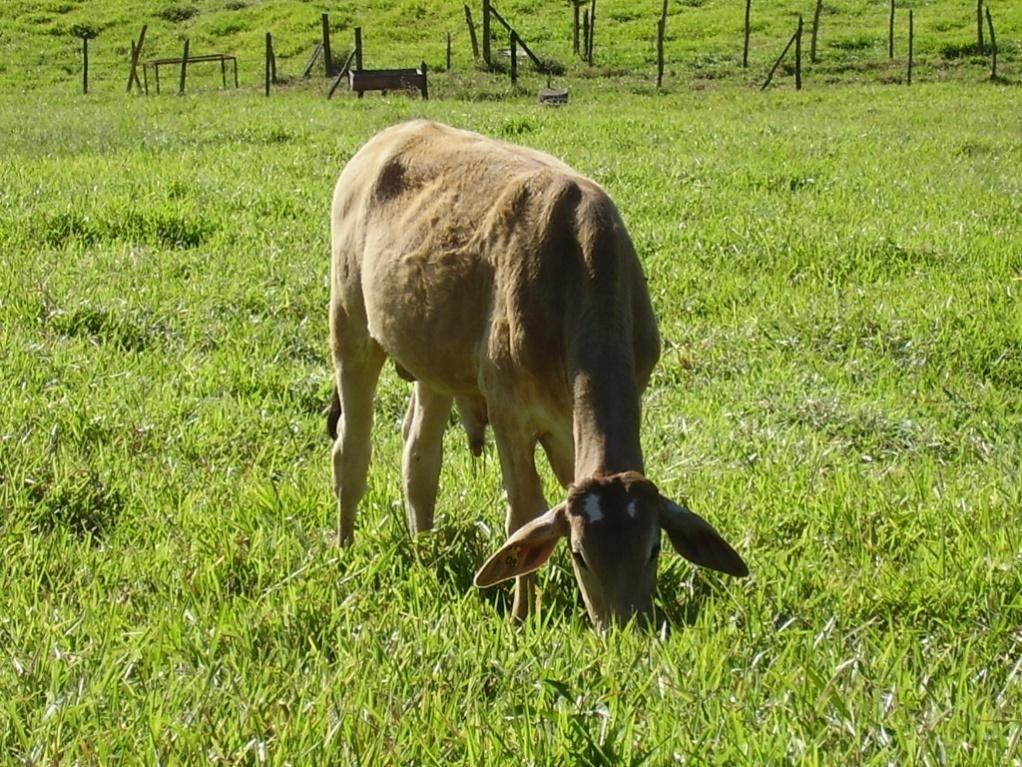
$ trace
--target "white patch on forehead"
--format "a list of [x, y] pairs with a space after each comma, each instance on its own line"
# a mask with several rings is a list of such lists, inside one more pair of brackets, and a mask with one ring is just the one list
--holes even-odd
[[627, 511], [630, 517], [636, 518], [637, 512], [637, 502], [634, 498], [627, 504]]
[[586, 496], [584, 504], [584, 512], [590, 523], [600, 521], [604, 515], [600, 503], [600, 498], [595, 494], [591, 493]]

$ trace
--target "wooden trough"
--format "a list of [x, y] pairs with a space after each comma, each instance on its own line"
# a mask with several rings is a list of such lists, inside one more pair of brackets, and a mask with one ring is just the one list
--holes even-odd
[[427, 66], [423, 61], [418, 68], [382, 69], [367, 70], [363, 69], [355, 69], [349, 70], [349, 79], [351, 90], [356, 92], [361, 99], [365, 91], [381, 91], [385, 94], [392, 90], [418, 90], [423, 99], [428, 99]]

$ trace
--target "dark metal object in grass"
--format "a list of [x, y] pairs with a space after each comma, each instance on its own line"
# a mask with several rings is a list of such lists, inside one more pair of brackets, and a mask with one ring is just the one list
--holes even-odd
[[990, 80], [998, 80], [997, 69], [997, 48], [995, 32], [991, 14], [990, 15], [989, 7], [985, 7], [985, 12], [990, 38], [991, 60], [991, 71]]
[[451, 33], [448, 31], [446, 39], [446, 66], [445, 71], [450, 71], [452, 68], [452, 46]]
[[147, 25], [143, 25], [140, 34], [138, 41], [131, 40], [131, 61], [129, 77], [127, 87], [127, 93], [131, 93], [133, 85], [136, 85], [141, 93], [143, 90], [143, 86], [139, 78], [137, 69], [144, 42], [147, 29]]
[[472, 48], [474, 60], [478, 61], [479, 57], [479, 51], [477, 35], [471, 13], [470, 7], [466, 4], [464, 7], [466, 22], [469, 32]]
[[554, 88], [549, 86], [539, 90], [538, 97], [539, 103], [551, 106], [560, 106], [568, 103], [569, 97], [569, 93], [567, 89], [561, 88]]
[[363, 70], [363, 52], [362, 31], [362, 27], [354, 27], [354, 52], [355, 56], [354, 61], [354, 70]]
[[765, 81], [761, 87], [761, 91], [765, 90], [770, 85], [773, 76], [776, 70], [788, 52], [791, 47], [795, 42], [799, 32], [796, 31], [789, 40], [785, 47], [771, 68]]

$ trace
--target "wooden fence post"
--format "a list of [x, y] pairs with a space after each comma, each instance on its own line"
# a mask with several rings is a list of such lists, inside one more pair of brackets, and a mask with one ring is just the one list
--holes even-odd
[[909, 9], [909, 14], [908, 56], [907, 85], [911, 86], [912, 82], [914, 47], [914, 21], [913, 10]]
[[[360, 71], [363, 69], [362, 34], [362, 27], [354, 27], [354, 48], [352, 52], [354, 59], [352, 66], [353, 71]], [[356, 96], [360, 99], [364, 97], [364, 91], [359, 91]]]
[[452, 67], [452, 46], [451, 33], [448, 31], [446, 39], [446, 71], [450, 71]]
[[89, 37], [86, 33], [81, 36], [82, 44], [83, 66], [83, 94], [88, 95], [88, 43]]
[[594, 41], [595, 33], [596, 9], [596, 0], [591, 0], [589, 18], [589, 34], [587, 52], [587, 60], [589, 65], [592, 66], [593, 62]]
[[660, 18], [657, 23], [657, 89], [662, 88], [664, 65], [664, 40], [665, 22], [663, 18]]
[[792, 35], [792, 36], [771, 68], [765, 81], [761, 87], [761, 91], [765, 90], [769, 85], [776, 70], [784, 58], [788, 51], [795, 42], [798, 33]]
[[992, 62], [990, 80], [998, 80], [997, 69], [997, 47], [994, 27], [988, 5], [985, 9], [986, 20], [988, 25], [990, 40], [990, 46], [992, 58]]
[[748, 60], [750, 33], [751, 0], [745, 0], [745, 6], [744, 29], [744, 39], [742, 65], [743, 69], [748, 67]]
[[329, 17], [327, 13], [322, 13], [321, 17], [322, 31], [322, 47], [324, 59], [326, 76], [329, 77], [333, 75], [333, 63], [330, 42], [330, 36]]
[[492, 66], [491, 56], [490, 25], [490, 0], [482, 0], [482, 52], [483, 60], [487, 67]]
[[985, 47], [983, 23], [983, 0], [977, 0], [976, 14], [977, 24], [977, 52], [982, 53]]
[[796, 33], [795, 54], [796, 58], [795, 71], [796, 90], [802, 90], [802, 47], [803, 25], [803, 16], [799, 13]]
[[657, 87], [659, 90], [662, 86], [664, 67], [664, 40], [667, 12], [668, 0], [664, 0], [662, 7], [662, 12], [657, 24]]
[[509, 35], [510, 61], [510, 79], [513, 87], [517, 85], [518, 76], [517, 55], [517, 37], [516, 33], [512, 31]]
[[521, 50], [533, 63], [537, 70], [541, 71], [545, 71], [545, 65], [531, 50], [514, 28], [510, 24], [496, 9], [491, 6], [490, 11], [493, 18], [506, 30], [508, 34], [515, 33], [516, 37], [516, 44]]
[[302, 73], [302, 79], [307, 79], [310, 75], [313, 67], [320, 56], [322, 55], [323, 49], [322, 40], [315, 45]]
[[822, 0], [817, 0], [814, 12], [811, 36], [811, 44], [810, 59], [813, 64], [818, 63], [817, 47], [817, 43], [820, 21], [822, 10]]
[[138, 76], [137, 69], [147, 29], [147, 25], [143, 25], [137, 44], [133, 39], [131, 42], [131, 67], [127, 87], [127, 93], [131, 93], [133, 85], [137, 85], [140, 91], [142, 91], [142, 85]]
[[895, 0], [890, 0], [889, 21], [889, 38], [888, 45], [889, 59], [894, 59], [894, 36], [895, 14]]
[[187, 64], [189, 48], [189, 39], [185, 38], [184, 42], [179, 83], [179, 95], [185, 95]]
[[577, 55], [579, 52], [580, 15], [580, 4], [579, 0], [571, 0], [573, 11], [572, 40], [573, 44], [573, 53]]
[[354, 50], [352, 50], [339, 70], [328, 92], [327, 97], [329, 99], [333, 97], [334, 93], [343, 79], [347, 76], [354, 57]]
[[272, 56], [272, 40], [271, 33], [267, 32], [265, 35], [265, 96], [269, 97], [270, 93], [272, 70], [271, 60]]
[[590, 34], [590, 12], [589, 8], [585, 8], [583, 12], [583, 35], [581, 57], [583, 61], [589, 64]]
[[476, 31], [469, 6], [466, 4], [464, 7], [466, 22], [469, 32], [473, 54], [473, 59], [478, 61], [479, 57], [479, 49]]

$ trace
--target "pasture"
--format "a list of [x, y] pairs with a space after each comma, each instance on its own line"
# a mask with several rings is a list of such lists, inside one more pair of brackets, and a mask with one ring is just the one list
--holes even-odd
[[[296, 92], [267, 100], [245, 93], [146, 100], [0, 95], [0, 695], [0, 759], [9, 763], [446, 764], [1022, 764], [1022, 489], [1022, 124], [1017, 89], [940, 84], [903, 89], [870, 86], [763, 94], [725, 85], [700, 93], [638, 95], [581, 83], [569, 107], [377, 98], [338, 103]], [[448, 430], [435, 533], [409, 539], [400, 494], [400, 424], [409, 388], [388, 366], [378, 395], [373, 464], [353, 549], [332, 547], [334, 506], [322, 412], [330, 390], [326, 332], [328, 210], [332, 183], [348, 156], [376, 130], [408, 116], [430, 117], [550, 151], [602, 183], [618, 203], [646, 270], [666, 347], [644, 400], [643, 439], [649, 476], [711, 521], [748, 561], [752, 577], [739, 581], [691, 567], [665, 545], [657, 601], [663, 629], [649, 634], [628, 627], [599, 637], [588, 625], [563, 545], [540, 575], [541, 613], [518, 630], [506, 622], [508, 588], [472, 589], [473, 571], [502, 540], [504, 504], [494, 449], [473, 463], [459, 427]], [[547, 471], [548, 498], [562, 497]]]

